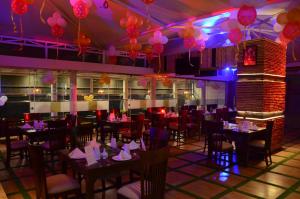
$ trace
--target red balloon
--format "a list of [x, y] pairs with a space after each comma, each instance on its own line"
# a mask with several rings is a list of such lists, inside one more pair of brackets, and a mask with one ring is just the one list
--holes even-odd
[[229, 32], [228, 37], [228, 38], [232, 43], [237, 44], [242, 40], [243, 35], [240, 29], [238, 28], [234, 28], [236, 29], [233, 29]]
[[159, 43], [155, 43], [154, 45], [153, 43], [153, 51], [158, 54], [160, 54], [164, 51], [164, 47], [163, 44]]
[[129, 57], [133, 60], [135, 60], [136, 59], [138, 55], [138, 51], [134, 50], [131, 50], [129, 53]]
[[86, 18], [89, 12], [89, 9], [87, 5], [84, 1], [80, 0], [79, 0], [74, 4], [73, 8], [73, 12], [75, 16], [79, 19], [83, 19]]
[[300, 24], [295, 22], [291, 22], [287, 24], [286, 24], [282, 32], [284, 37], [289, 40], [293, 40], [299, 36], [300, 36]]
[[285, 45], [289, 45], [287, 44], [291, 41], [290, 40], [286, 38], [283, 34], [284, 33], [280, 33], [279, 37], [281, 44], [287, 46]]
[[11, 8], [14, 13], [20, 15], [21, 15], [25, 14], [28, 10], [28, 5], [26, 1], [24, 0], [12, 0], [11, 4]]
[[64, 33], [64, 30], [60, 25], [56, 24], [55, 25], [51, 27], [51, 32], [54, 37], [62, 37]]
[[126, 30], [129, 38], [131, 39], [135, 39], [139, 36], [140, 32], [138, 30], [135, 26], [128, 26]]
[[244, 5], [239, 9], [237, 17], [240, 24], [245, 25], [243, 26], [247, 26], [251, 24], [256, 20], [257, 14], [255, 7], [251, 6]]
[[189, 38], [184, 38], [184, 47], [188, 49], [194, 48], [196, 45], [196, 41], [194, 37], [187, 37]]

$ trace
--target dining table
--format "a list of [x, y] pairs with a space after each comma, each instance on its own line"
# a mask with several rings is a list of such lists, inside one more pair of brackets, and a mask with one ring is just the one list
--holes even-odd
[[[264, 127], [260, 127], [250, 128], [247, 130], [243, 130], [239, 128], [238, 124], [230, 123], [225, 124], [224, 122], [223, 131], [223, 132], [226, 138], [232, 142], [237, 155], [238, 164], [241, 164], [246, 166], [248, 165], [249, 153], [249, 142], [255, 138], [256, 137], [261, 137], [262, 134], [266, 132], [266, 128]], [[211, 157], [212, 155], [212, 146], [208, 146], [208, 156]], [[213, 139], [213, 136], [207, 136], [211, 139]], [[208, 143], [213, 143], [212, 141], [208, 141]]]
[[[129, 171], [130, 169], [137, 168], [140, 162], [139, 150], [135, 150], [131, 151], [132, 158], [129, 160], [123, 160], [121, 161], [113, 160], [113, 157], [117, 155], [121, 150], [118, 148], [112, 148], [109, 146], [105, 146], [106, 152], [107, 150], [108, 155], [107, 159], [101, 159], [97, 161], [97, 163], [88, 166], [85, 158], [81, 159], [73, 159], [69, 156], [70, 150], [66, 149], [59, 151], [59, 155], [62, 166], [62, 172], [66, 174], [69, 165], [73, 171], [77, 174], [82, 175], [86, 182], [86, 189], [85, 198], [90, 199], [94, 198], [94, 185], [97, 179], [104, 179], [116, 177], [117, 181], [116, 182], [116, 187], [119, 188], [122, 183], [122, 177], [121, 179], [122, 172]], [[101, 188], [100, 191], [104, 191]]]
[[118, 142], [119, 138], [119, 133], [122, 128], [130, 128], [131, 123], [131, 119], [129, 118], [125, 119], [127, 120], [118, 119], [114, 120], [107, 120], [103, 121], [100, 128], [101, 128], [101, 132], [104, 132], [103, 136], [101, 136], [101, 140], [104, 139], [107, 132], [104, 131], [108, 131], [107, 128], [108, 126], [109, 131], [111, 131], [113, 137], [117, 139]]
[[226, 136], [228, 138], [233, 141], [237, 155], [239, 165], [240, 164], [242, 164], [246, 166], [248, 165], [249, 153], [249, 142], [254, 139], [254, 138], [259, 137], [266, 132], [266, 128], [264, 127], [260, 127], [250, 128], [246, 130], [242, 130], [237, 124], [229, 123], [228, 125], [224, 125], [223, 129]]

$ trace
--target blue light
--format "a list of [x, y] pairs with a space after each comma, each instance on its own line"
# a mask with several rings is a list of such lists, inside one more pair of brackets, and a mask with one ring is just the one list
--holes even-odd
[[237, 71], [237, 68], [233, 68], [231, 69], [233, 72]]
[[225, 70], [228, 71], [230, 70], [230, 67], [226, 67]]

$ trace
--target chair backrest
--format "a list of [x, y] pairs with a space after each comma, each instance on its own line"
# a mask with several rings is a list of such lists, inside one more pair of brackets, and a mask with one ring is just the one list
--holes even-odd
[[77, 115], [68, 114], [65, 119], [67, 123], [67, 126], [70, 128], [72, 128], [76, 126], [77, 120]]
[[66, 147], [66, 140], [67, 128], [65, 127], [61, 127], [63, 128], [58, 128], [50, 129], [48, 130], [48, 134], [47, 138], [49, 143], [50, 149], [54, 150], [65, 149]]
[[202, 125], [204, 126], [202, 127], [208, 138], [209, 145], [212, 146], [213, 151], [221, 151], [222, 149], [222, 144], [224, 140], [223, 126], [223, 122], [215, 121], [210, 121], [204, 120]]
[[142, 165], [141, 174], [141, 198], [143, 199], [164, 198], [166, 181], [167, 165], [169, 152], [169, 148], [165, 147], [158, 150], [143, 152], [141, 154], [141, 167]]
[[88, 142], [92, 140], [93, 133], [94, 127], [92, 123], [88, 123], [90, 124], [78, 125], [77, 128], [77, 132], [75, 136], [76, 136], [77, 143], [76, 143], [79, 147], [83, 148], [86, 144]]
[[168, 146], [169, 137], [168, 135], [168, 131], [166, 129], [151, 127], [150, 130], [150, 144], [149, 149], [151, 150], [155, 150]]
[[166, 124], [164, 123], [166, 123], [165, 119], [164, 114], [152, 114], [151, 119], [151, 127], [160, 128], [164, 128]]
[[40, 145], [29, 145], [28, 149], [29, 153], [30, 166], [33, 171], [35, 175], [33, 175], [36, 189], [36, 194], [37, 198], [42, 199], [46, 199], [47, 197], [47, 190], [46, 177], [44, 169], [44, 166], [43, 151]]
[[144, 122], [145, 117], [144, 114], [141, 114], [137, 115], [131, 115], [131, 131], [132, 135], [134, 138], [138, 138], [138, 139], [142, 137], [143, 132]]

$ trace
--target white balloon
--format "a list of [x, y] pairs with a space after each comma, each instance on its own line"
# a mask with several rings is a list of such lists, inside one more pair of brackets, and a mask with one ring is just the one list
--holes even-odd
[[285, 27], [277, 23], [275, 23], [273, 29], [275, 32], [281, 32], [283, 29]]
[[162, 44], [166, 44], [168, 42], [168, 38], [165, 36], [163, 36], [161, 42]]

